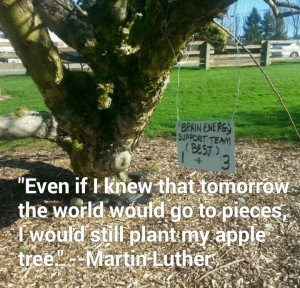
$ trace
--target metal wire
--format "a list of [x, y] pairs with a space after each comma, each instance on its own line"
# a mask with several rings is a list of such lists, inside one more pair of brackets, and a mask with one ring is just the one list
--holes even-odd
[[236, 40], [238, 45], [242, 47], [250, 56], [266, 79], [273, 91], [277, 96], [281, 104], [281, 105], [288, 116], [290, 120], [292, 127], [293, 127], [298, 138], [300, 139], [300, 134], [292, 117], [281, 96], [275, 87], [273, 83], [265, 71], [258, 62], [246, 46], [241, 43], [237, 37], [236, 37], [222, 25], [220, 24], [215, 20], [214, 19], [214, 23], [217, 25], [232, 37]]

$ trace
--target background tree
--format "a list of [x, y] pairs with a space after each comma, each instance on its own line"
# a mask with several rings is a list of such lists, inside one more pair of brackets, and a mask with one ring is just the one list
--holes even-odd
[[273, 38], [275, 40], [283, 40], [287, 39], [287, 31], [285, 25], [284, 19], [282, 18], [277, 18], [275, 19], [276, 23], [275, 28], [275, 32]]
[[300, 15], [298, 14], [299, 15], [294, 15], [291, 17], [293, 29], [293, 39], [300, 39], [300, 32], [299, 34], [300, 28]]
[[256, 44], [260, 43], [263, 38], [263, 29], [261, 23], [261, 17], [258, 12], [258, 10], [254, 7], [251, 12], [249, 16], [246, 19], [244, 27], [244, 34], [245, 40], [247, 44]]
[[263, 31], [263, 38], [266, 40], [283, 40], [287, 39], [287, 33], [285, 25], [283, 18], [278, 17], [276, 18], [269, 9], [268, 11], [264, 13], [264, 16], [261, 22]]
[[[292, 20], [293, 30], [293, 38], [296, 39], [300, 39], [300, 32], [299, 34], [300, 28], [300, 15], [298, 14], [291, 16]], [[299, 6], [300, 4], [300, 0], [298, 0], [297, 3]]]
[[262, 21], [263, 37], [266, 40], [273, 39], [276, 32], [276, 20], [273, 14], [269, 9], [266, 13], [265, 11]]

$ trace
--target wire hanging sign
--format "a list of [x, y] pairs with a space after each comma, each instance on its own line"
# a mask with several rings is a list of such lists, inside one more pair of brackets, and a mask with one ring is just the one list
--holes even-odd
[[[220, 171], [230, 173], [235, 173], [235, 154], [234, 121], [234, 117], [237, 111], [240, 94], [240, 55], [239, 48], [242, 47], [250, 56], [261, 71], [274, 91], [287, 114], [295, 131], [300, 139], [300, 135], [292, 118], [281, 97], [268, 76], [248, 49], [229, 31], [215, 20], [214, 23], [222, 29], [235, 40], [235, 44], [237, 52], [237, 61], [238, 73], [237, 90], [233, 113], [230, 120], [202, 121], [181, 121], [179, 115], [179, 102], [180, 70], [182, 63], [178, 63], [177, 78], [176, 107], [177, 120], [176, 125], [176, 129], [179, 165], [183, 167], [198, 168], [213, 171]], [[165, 32], [166, 38], [176, 58], [176, 54], [167, 33], [167, 25], [165, 25]], [[190, 53], [187, 53], [186, 63]]]
[[[233, 118], [236, 111], [239, 94], [240, 80], [240, 75], [238, 72], [238, 84], [234, 111], [230, 120], [188, 121], [182, 121], [179, 119], [178, 94], [180, 82], [177, 82], [176, 105], [177, 116], [176, 129], [176, 136], [178, 152], [178, 159], [180, 167], [186, 167], [198, 169], [202, 169], [212, 171], [230, 173], [235, 173], [235, 148], [234, 125]], [[178, 75], [180, 71], [181, 62], [179, 65]], [[240, 65], [238, 59], [237, 63]], [[180, 79], [179, 75], [177, 78]]]

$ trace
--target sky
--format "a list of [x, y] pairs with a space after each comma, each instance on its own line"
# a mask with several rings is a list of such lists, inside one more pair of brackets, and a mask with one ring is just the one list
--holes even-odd
[[252, 8], [255, 7], [259, 10], [259, 12], [263, 13], [270, 8], [269, 7], [263, 0], [238, 0], [235, 4], [234, 3], [230, 9], [230, 11], [233, 15], [235, 10], [235, 6], [236, 4], [236, 14], [241, 14], [239, 15], [247, 14], [244, 16], [248, 16], [246, 15], [251, 12]]
[[[236, 23], [234, 19], [237, 17], [238, 19], [238, 34], [241, 35], [243, 34], [243, 27], [245, 19], [249, 14], [253, 8], [253, 6], [257, 8], [261, 16], [263, 17], [263, 14], [268, 10], [270, 10], [269, 6], [262, 0], [238, 0], [235, 4], [231, 5], [228, 11], [228, 18], [224, 20], [223, 25], [224, 25], [229, 28], [230, 31], [235, 34], [235, 27]], [[291, 19], [286, 18], [285, 20], [287, 31], [288, 29], [288, 36], [292, 36], [293, 30], [291, 23]]]

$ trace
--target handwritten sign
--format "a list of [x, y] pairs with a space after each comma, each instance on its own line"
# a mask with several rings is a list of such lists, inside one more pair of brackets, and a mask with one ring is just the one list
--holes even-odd
[[177, 140], [179, 164], [182, 167], [198, 168], [211, 171], [219, 171], [229, 173], [235, 173], [235, 152], [234, 125], [233, 121], [178, 121], [176, 126], [177, 134]]

